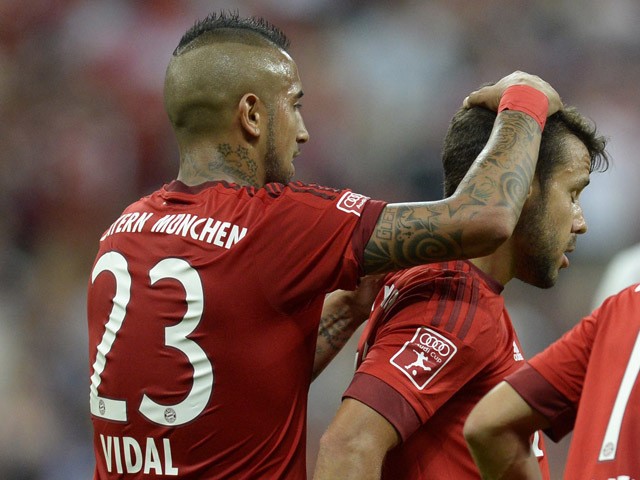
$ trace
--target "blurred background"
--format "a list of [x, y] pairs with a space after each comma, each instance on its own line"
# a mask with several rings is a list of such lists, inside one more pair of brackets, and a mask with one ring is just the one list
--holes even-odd
[[[589, 227], [555, 288], [543, 292], [514, 280], [505, 290], [506, 301], [529, 356], [545, 347], [591, 310], [597, 286], [613, 254], [640, 241], [639, 213], [640, 89], [640, 3], [633, 0], [539, 0], [393, 0], [248, 0], [226, 1], [184, 0], [0, 0], [0, 327], [0, 478], [8, 480], [90, 479], [93, 465], [88, 408], [88, 359], [85, 318], [85, 292], [99, 237], [126, 205], [172, 179], [177, 171], [177, 148], [161, 103], [164, 69], [181, 35], [195, 20], [220, 9], [236, 9], [243, 15], [261, 15], [285, 30], [292, 42], [291, 51], [299, 66], [305, 92], [303, 113], [311, 138], [296, 161], [297, 179], [337, 187], [349, 186], [357, 192], [388, 201], [431, 200], [441, 198], [440, 148], [449, 120], [469, 91], [518, 69], [538, 74], [555, 86], [565, 101], [592, 118], [609, 139], [613, 165], [608, 172], [594, 174], [582, 200]], [[309, 413], [309, 466], [313, 467], [319, 438], [335, 411], [353, 371], [354, 340], [312, 386]], [[554, 478], [560, 477], [568, 439], [557, 445], [548, 442]]]

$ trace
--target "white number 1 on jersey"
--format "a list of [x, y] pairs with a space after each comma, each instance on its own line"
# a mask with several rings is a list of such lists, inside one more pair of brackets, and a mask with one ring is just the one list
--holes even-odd
[[640, 370], [640, 332], [637, 337], [633, 348], [622, 380], [617, 394], [609, 420], [600, 452], [599, 461], [605, 461], [615, 459], [622, 422], [628, 401]]

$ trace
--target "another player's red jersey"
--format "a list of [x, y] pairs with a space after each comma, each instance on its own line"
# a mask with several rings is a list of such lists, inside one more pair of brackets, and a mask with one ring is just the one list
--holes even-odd
[[[374, 311], [360, 341], [357, 373], [343, 396], [357, 399], [374, 409], [392, 423], [402, 437], [402, 443], [388, 453], [383, 466], [383, 479], [479, 479], [479, 473], [467, 448], [463, 435], [463, 425], [471, 409], [484, 395], [508, 374], [519, 368], [523, 360], [520, 344], [500, 294], [503, 287], [469, 262], [458, 261], [412, 268], [389, 276], [384, 289], [376, 300]], [[544, 478], [549, 478], [547, 462], [540, 437], [536, 435], [533, 446], [539, 456]]]
[[638, 376], [640, 369], [640, 286], [633, 286], [608, 299], [596, 310], [544, 351], [532, 358], [530, 365], [506, 379], [533, 408], [549, 418], [553, 424], [547, 433], [554, 440], [560, 439], [573, 428], [573, 435], [565, 471], [565, 478], [599, 480], [640, 479], [640, 456], [637, 443], [640, 438], [640, 383]]
[[88, 311], [91, 376], [90, 400], [96, 461], [96, 479], [177, 477], [186, 479], [259, 478], [305, 478], [306, 405], [320, 314], [325, 293], [338, 288], [353, 289], [361, 272], [362, 253], [384, 204], [351, 192], [301, 184], [270, 184], [259, 190], [215, 181], [193, 188], [176, 181], [131, 205], [102, 236], [89, 287]]

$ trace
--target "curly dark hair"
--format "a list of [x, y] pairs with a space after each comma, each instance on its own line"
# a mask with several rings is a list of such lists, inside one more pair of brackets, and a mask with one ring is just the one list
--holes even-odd
[[[461, 108], [452, 118], [443, 144], [442, 157], [444, 172], [444, 197], [452, 195], [474, 161], [486, 144], [490, 136], [496, 116], [495, 112], [479, 107], [469, 109]], [[591, 160], [590, 172], [607, 170], [609, 163], [609, 156], [605, 149], [607, 142], [606, 138], [598, 134], [594, 123], [582, 115], [573, 107], [566, 107], [548, 118], [543, 131], [536, 170], [536, 174], [543, 192], [549, 178], [558, 164], [557, 152], [561, 151], [564, 138], [569, 134], [575, 135], [587, 148]]]
[[218, 13], [211, 13], [206, 18], [197, 21], [182, 37], [173, 53], [174, 56], [179, 55], [206, 42], [212, 38], [238, 41], [249, 44], [262, 44], [266, 41], [285, 51], [289, 48], [290, 42], [282, 30], [260, 17], [241, 17], [237, 11], [222, 11]]

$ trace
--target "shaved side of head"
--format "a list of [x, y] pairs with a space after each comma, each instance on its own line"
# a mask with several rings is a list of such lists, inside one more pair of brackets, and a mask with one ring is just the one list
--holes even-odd
[[286, 50], [289, 42], [278, 29], [259, 19], [240, 19], [237, 15], [213, 14], [204, 20], [196, 23], [182, 38], [171, 59], [167, 69], [164, 88], [164, 103], [169, 118], [179, 139], [186, 137], [193, 139], [203, 135], [221, 132], [230, 127], [236, 107], [244, 94], [252, 93], [268, 104], [276, 92], [277, 78], [287, 74], [292, 61]]

